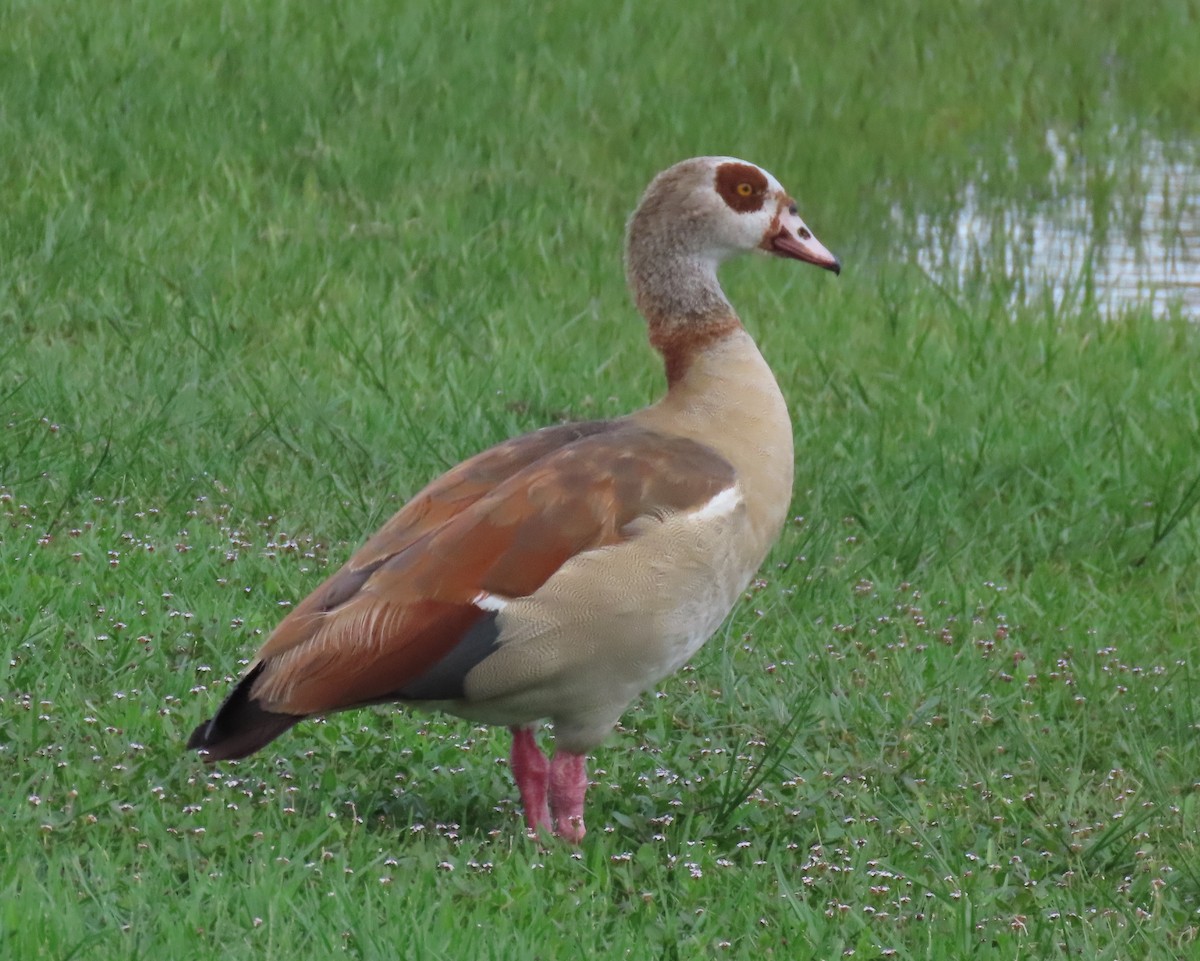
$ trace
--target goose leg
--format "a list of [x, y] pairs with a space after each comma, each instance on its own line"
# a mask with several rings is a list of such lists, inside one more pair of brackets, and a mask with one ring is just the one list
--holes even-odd
[[535, 832], [545, 829], [549, 833], [552, 827], [547, 801], [548, 782], [550, 775], [550, 764], [538, 745], [531, 728], [512, 727], [513, 741], [510, 764], [521, 798], [526, 822], [529, 829]]
[[577, 844], [581, 842], [586, 832], [583, 815], [584, 799], [588, 783], [586, 767], [586, 755], [557, 750], [551, 760], [549, 777], [550, 797], [549, 807], [553, 817], [556, 834], [571, 843]]

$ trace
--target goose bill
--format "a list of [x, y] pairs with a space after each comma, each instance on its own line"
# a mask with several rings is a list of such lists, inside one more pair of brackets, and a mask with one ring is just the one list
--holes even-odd
[[801, 239], [784, 227], [771, 240], [769, 249], [773, 254], [806, 262], [840, 274], [840, 261], [811, 234], [805, 239]]

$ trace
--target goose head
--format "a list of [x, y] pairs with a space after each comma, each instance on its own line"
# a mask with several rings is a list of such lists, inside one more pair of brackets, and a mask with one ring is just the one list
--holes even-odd
[[773, 175], [757, 165], [731, 157], [697, 157], [677, 163], [654, 178], [629, 222], [627, 244], [629, 272], [636, 288], [636, 273], [642, 261], [670, 259], [697, 261], [713, 268], [733, 255], [757, 250], [810, 263], [840, 273], [840, 261], [820, 243], [800, 217], [796, 203]]
[[629, 221], [626, 240], [626, 274], [637, 305], [650, 324], [651, 342], [661, 350], [684, 327], [694, 330], [701, 325], [712, 331], [736, 322], [736, 315], [717, 281], [717, 268], [724, 260], [741, 253], [760, 252], [809, 263], [839, 273], [840, 261], [818, 241], [799, 215], [796, 203], [775, 177], [757, 165], [731, 157], [697, 157], [676, 164], [654, 177]]

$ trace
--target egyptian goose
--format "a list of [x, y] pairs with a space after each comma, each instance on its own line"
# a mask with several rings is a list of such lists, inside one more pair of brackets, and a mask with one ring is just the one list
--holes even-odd
[[[579, 842], [585, 834], [586, 754], [604, 740], [633, 698], [682, 666], [716, 630], [751, 579], [781, 529], [791, 499], [794, 448], [788, 410], [775, 378], [720, 288], [716, 268], [733, 254], [759, 250], [840, 272], [839, 262], [809, 231], [780, 183], [762, 168], [730, 157], [700, 157], [678, 163], [653, 179], [627, 226], [627, 281], [665, 363], [668, 392], [658, 403], [620, 419], [550, 426], [487, 449], [430, 483], [279, 624], [214, 717], [196, 727], [186, 746], [206, 752], [208, 761], [240, 758], [258, 750], [305, 717], [382, 702], [403, 701], [513, 730], [511, 765], [529, 828]], [[535, 724], [546, 717], [554, 723], [555, 751], [548, 760], [535, 741]]]

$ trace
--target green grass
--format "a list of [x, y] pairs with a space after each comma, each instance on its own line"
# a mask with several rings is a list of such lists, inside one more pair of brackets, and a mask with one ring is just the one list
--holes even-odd
[[[958, 289], [917, 270], [895, 215], [953, 210], [970, 182], [1001, 204], [1023, 204], [1045, 193], [1048, 128], [1112, 173], [1096, 202], [1136, 208], [1138, 142], [1151, 137], [1184, 148], [1200, 133], [1200, 31], [1194, 2], [698, 4], [670, 13], [651, 4], [484, 4], [100, 3], [33, 1], [0, 6], [0, 255], [0, 646], [8, 666], [0, 692], [0, 955], [16, 958], [754, 958], [1189, 957], [1200, 925], [1200, 700], [1194, 650], [1200, 623], [1200, 330], [1190, 322], [1013, 301], [1010, 280], [983, 272]], [[584, 847], [541, 850], [523, 838], [501, 732], [380, 709], [303, 725], [256, 759], [208, 770], [181, 747], [282, 612], [428, 478], [490, 442], [558, 419], [612, 415], [652, 400], [662, 380], [622, 284], [619, 247], [624, 218], [656, 170], [693, 153], [730, 153], [763, 163], [796, 192], [808, 222], [847, 265], [841, 279], [774, 261], [732, 263], [723, 278], [792, 401], [798, 454], [794, 518], [748, 599], [689, 669], [637, 704], [595, 759]]]

